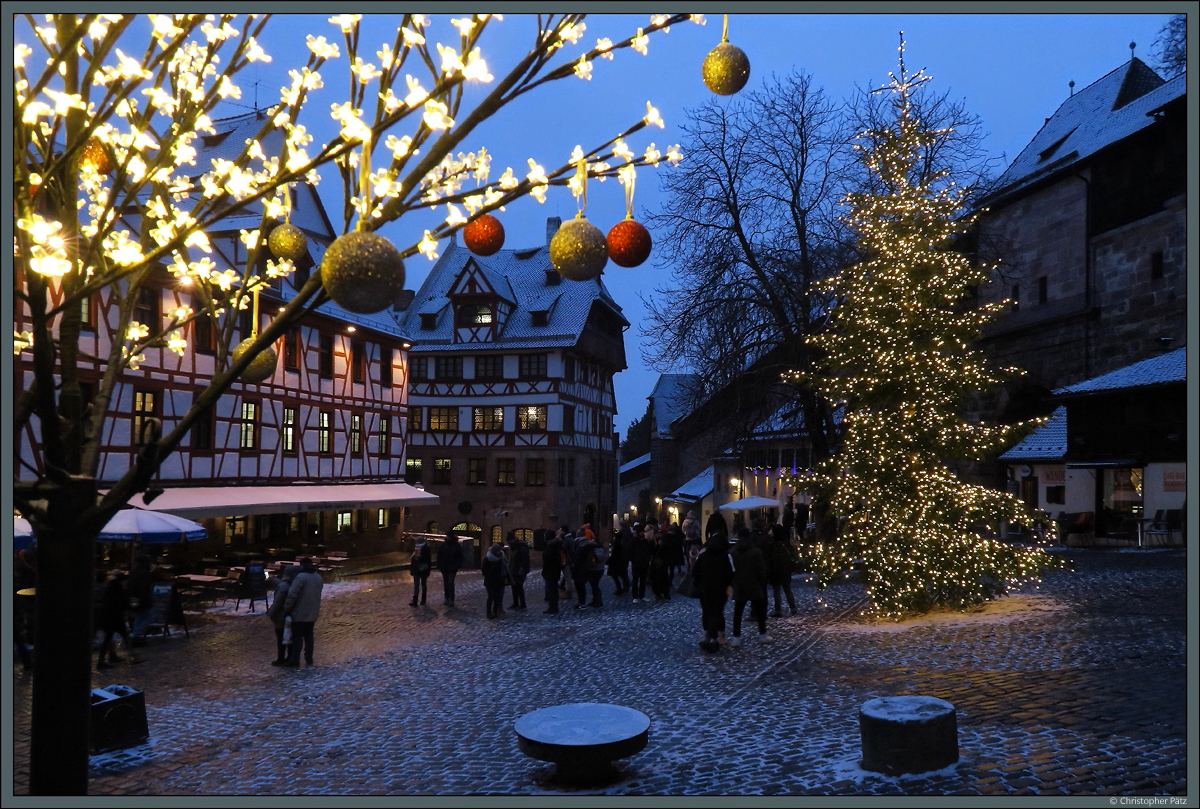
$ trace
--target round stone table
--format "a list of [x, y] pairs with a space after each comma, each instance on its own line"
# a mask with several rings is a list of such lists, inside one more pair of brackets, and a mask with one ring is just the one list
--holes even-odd
[[572, 703], [538, 709], [519, 718], [514, 725], [520, 750], [532, 758], [555, 763], [558, 780], [573, 783], [592, 783], [610, 778], [614, 775], [612, 761], [639, 753], [648, 744], [649, 716], [633, 709], [613, 704], [595, 703]]

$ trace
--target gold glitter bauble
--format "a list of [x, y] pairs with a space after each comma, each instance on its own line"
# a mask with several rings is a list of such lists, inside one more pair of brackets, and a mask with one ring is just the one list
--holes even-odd
[[328, 248], [320, 265], [320, 273], [323, 286], [333, 301], [349, 311], [360, 314], [373, 314], [391, 306], [403, 290], [405, 282], [405, 270], [401, 254], [386, 238], [371, 232], [354, 231], [338, 237]]
[[80, 164], [91, 166], [96, 173], [102, 175], [110, 174], [114, 168], [112, 159], [103, 143], [97, 137], [93, 136], [86, 141], [80, 155]]
[[307, 241], [302, 229], [288, 223], [278, 225], [272, 229], [268, 238], [268, 246], [271, 252], [276, 258], [297, 261], [307, 254]]
[[608, 255], [606, 238], [600, 229], [588, 222], [585, 218], [578, 217], [562, 224], [551, 240], [549, 250], [550, 260], [555, 269], [566, 279], [576, 281], [584, 281], [593, 279], [599, 276], [607, 261]]
[[[242, 372], [239, 378], [242, 382], [251, 383], [260, 383], [270, 378], [274, 373], [277, 363], [277, 355], [274, 349], [268, 346], [261, 351]], [[231, 356], [235, 362], [243, 356], [257, 338], [252, 337], [244, 340], [236, 346]]]
[[748, 58], [741, 49], [727, 42], [722, 42], [711, 51], [705, 58], [702, 65], [702, 78], [707, 87], [713, 92], [719, 95], [733, 95], [745, 86], [749, 78], [750, 66]]

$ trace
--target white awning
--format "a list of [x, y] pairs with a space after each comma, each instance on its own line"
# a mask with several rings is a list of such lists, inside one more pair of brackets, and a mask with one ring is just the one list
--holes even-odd
[[146, 504], [141, 493], [130, 500], [130, 504], [140, 508], [168, 513], [188, 518], [221, 517], [398, 507], [439, 504], [441, 498], [405, 483], [361, 483], [329, 484], [296, 483], [280, 486], [179, 487], [166, 489]]

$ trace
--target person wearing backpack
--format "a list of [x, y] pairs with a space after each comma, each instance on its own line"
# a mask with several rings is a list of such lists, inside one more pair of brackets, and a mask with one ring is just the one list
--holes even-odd
[[562, 574], [565, 555], [561, 530], [551, 535], [542, 552], [542, 570], [541, 574], [544, 581], [545, 599], [548, 605], [543, 614], [556, 614], [559, 610], [559, 579]]
[[418, 536], [410, 561], [410, 572], [413, 578], [414, 589], [410, 607], [426, 604], [427, 586], [427, 581], [432, 568], [432, 557], [430, 549], [425, 540], [424, 536]]
[[774, 529], [770, 563], [768, 567], [769, 583], [773, 589], [775, 609], [772, 617], [783, 618], [781, 596], [781, 591], [786, 597], [791, 617], [797, 614], [796, 605], [791, 583], [792, 575], [796, 567], [795, 551], [790, 539], [790, 532], [783, 525], [775, 525]]
[[526, 609], [525, 581], [530, 570], [530, 555], [528, 545], [521, 539], [516, 536], [514, 532], [510, 532], [508, 536], [509, 558], [509, 568], [512, 592], [512, 603], [509, 609]]
[[[608, 557], [606, 550], [589, 527], [584, 526], [584, 539], [580, 546], [579, 558], [586, 577], [586, 584], [591, 587], [592, 594], [591, 607], [600, 609], [603, 605], [600, 585], [605, 571], [605, 563]], [[580, 595], [580, 605], [585, 604], [584, 588], [578, 584]]]

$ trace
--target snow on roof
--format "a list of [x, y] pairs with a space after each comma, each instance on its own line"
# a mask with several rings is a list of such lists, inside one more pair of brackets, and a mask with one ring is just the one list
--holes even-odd
[[714, 467], [710, 466], [702, 472], [676, 489], [676, 490], [667, 496], [673, 499], [701, 500], [713, 491], [713, 481]]
[[618, 472], [622, 473], [630, 471], [643, 464], [648, 463], [651, 459], [651, 453], [647, 453], [620, 466]]
[[[439, 315], [432, 329], [421, 329], [420, 314], [441, 313], [450, 306], [448, 292], [469, 261], [473, 261], [497, 295], [514, 303], [516, 307], [493, 341], [472, 348], [548, 348], [572, 346], [577, 343], [594, 305], [604, 306], [624, 326], [629, 325], [619, 306], [606, 288], [601, 277], [593, 281], [560, 281], [549, 260], [548, 245], [525, 249], [504, 249], [489, 257], [477, 256], [464, 246], [452, 241], [435, 264], [400, 321], [401, 328], [417, 340], [422, 350], [462, 350], [463, 344], [453, 342], [453, 318]], [[530, 312], [546, 312], [545, 325], [536, 325]], [[547, 284], [548, 272], [555, 275]]]
[[1186, 75], [1165, 81], [1139, 59], [1134, 59], [1071, 96], [1060, 106], [1001, 176], [992, 197], [1005, 196], [1042, 178], [1075, 164], [1153, 124], [1153, 114], [1169, 102], [1186, 95]]
[[1057, 389], [1053, 392], [1055, 396], [1066, 395], [1079, 395], [1183, 382], [1187, 380], [1186, 355], [1186, 346], [1182, 346], [1170, 352], [1144, 360], [1100, 376], [1069, 386]]
[[1048, 421], [1000, 456], [1000, 460], [1012, 462], [1055, 461], [1063, 461], [1067, 446], [1067, 410], [1065, 406], [1060, 406], [1052, 413]]
[[656, 425], [660, 434], [669, 433], [671, 424], [689, 412], [690, 396], [690, 386], [696, 381], [696, 374], [661, 374], [649, 396], [654, 408]]

